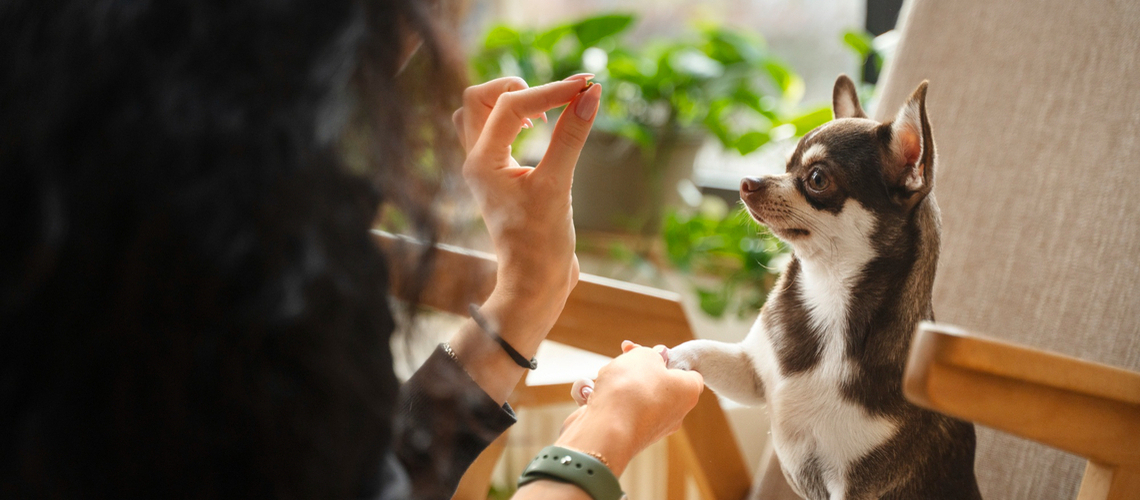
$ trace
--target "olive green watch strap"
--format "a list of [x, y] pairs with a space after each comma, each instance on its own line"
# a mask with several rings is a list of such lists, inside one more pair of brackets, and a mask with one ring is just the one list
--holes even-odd
[[520, 487], [536, 480], [547, 479], [573, 484], [585, 491], [595, 500], [619, 500], [624, 496], [617, 478], [609, 468], [596, 458], [584, 453], [556, 446], [548, 446], [539, 452], [520, 477], [518, 483]]

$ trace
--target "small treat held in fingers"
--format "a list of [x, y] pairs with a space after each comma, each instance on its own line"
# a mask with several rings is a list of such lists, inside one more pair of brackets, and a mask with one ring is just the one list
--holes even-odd
[[588, 81], [585, 87], [579, 93], [583, 93], [590, 89], [590, 88], [596, 84], [592, 81]]

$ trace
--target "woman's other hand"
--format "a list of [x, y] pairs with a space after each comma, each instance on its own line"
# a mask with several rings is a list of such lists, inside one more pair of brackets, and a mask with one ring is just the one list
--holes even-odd
[[[499, 262], [496, 291], [533, 315], [541, 315], [552, 326], [578, 279], [578, 262], [574, 253], [575, 243], [571, 204], [571, 187], [574, 168], [596, 115], [601, 91], [599, 84], [584, 90], [591, 75], [585, 74], [529, 89], [520, 78], [504, 78], [468, 88], [464, 95], [464, 107], [456, 112], [453, 118], [467, 155], [463, 173], [473, 192], [489, 231]], [[545, 111], [567, 104], [556, 125], [548, 151], [536, 167], [520, 166], [511, 155], [511, 145], [520, 131], [532, 118], [545, 117]]]
[[696, 372], [667, 369], [668, 350], [664, 345], [649, 349], [627, 341], [622, 346], [624, 353], [602, 368], [596, 381], [580, 381], [574, 384], [571, 395], [582, 406], [569, 417], [564, 424], [562, 434], [555, 444], [580, 451], [597, 453], [605, 457], [614, 473], [620, 476], [632, 457], [653, 443], [679, 429], [685, 416], [696, 404], [704, 386], [702, 376]]

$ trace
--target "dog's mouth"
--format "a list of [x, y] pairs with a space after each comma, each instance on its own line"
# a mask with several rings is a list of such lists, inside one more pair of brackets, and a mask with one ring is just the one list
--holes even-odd
[[784, 224], [783, 221], [773, 220], [773, 217], [764, 217], [751, 207], [745, 204], [747, 210], [753, 219], [767, 227], [771, 232], [781, 239], [790, 240], [805, 238], [811, 235], [810, 231], [804, 228]]
[[798, 228], [781, 228], [770, 225], [768, 225], [769, 229], [778, 236], [785, 239], [792, 239], [805, 238], [811, 235], [809, 230]]

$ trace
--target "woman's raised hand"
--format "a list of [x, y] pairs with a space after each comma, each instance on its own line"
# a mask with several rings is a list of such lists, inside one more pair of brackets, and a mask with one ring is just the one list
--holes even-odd
[[[489, 231], [499, 262], [496, 292], [529, 314], [538, 315], [551, 327], [578, 279], [578, 262], [574, 253], [575, 241], [571, 205], [571, 187], [574, 168], [594, 120], [601, 93], [600, 85], [586, 86], [591, 75], [583, 74], [565, 80], [531, 88], [520, 78], [502, 78], [468, 88], [463, 97], [464, 106], [452, 116], [461, 141], [467, 152], [463, 173], [473, 192]], [[520, 166], [511, 155], [511, 145], [520, 131], [533, 118], [545, 118], [545, 112], [562, 105], [568, 105], [557, 122], [548, 151], [536, 167]]]
[[[480, 208], [498, 258], [497, 283], [482, 307], [482, 312], [503, 339], [526, 358], [531, 358], [558, 318], [571, 291], [577, 283], [579, 274], [571, 207], [571, 187], [574, 168], [594, 120], [600, 100], [601, 86], [586, 84], [591, 75], [585, 74], [529, 89], [520, 78], [504, 78], [468, 88], [463, 95], [464, 106], [452, 116], [461, 142], [468, 155], [462, 171]], [[505, 402], [524, 370], [470, 320], [453, 336], [449, 345], [470, 376], [497, 402]], [[511, 145], [522, 128], [536, 118], [545, 118], [545, 111], [567, 104], [554, 129], [550, 146], [536, 168], [520, 166], [511, 156]]]

